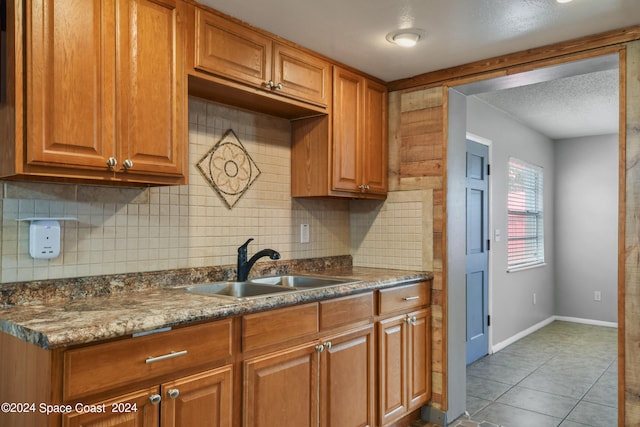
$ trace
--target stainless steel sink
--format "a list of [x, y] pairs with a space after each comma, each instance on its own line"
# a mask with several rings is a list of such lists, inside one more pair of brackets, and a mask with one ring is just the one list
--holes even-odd
[[184, 289], [188, 292], [201, 294], [237, 298], [235, 299], [246, 298], [253, 298], [277, 293], [288, 292], [291, 290], [285, 288], [266, 284], [246, 282], [219, 282], [188, 287]]
[[353, 279], [347, 279], [319, 276], [295, 275], [283, 275], [279, 276], [272, 276], [250, 279], [250, 283], [273, 285], [288, 288], [314, 288], [331, 286], [358, 282], [360, 280]]

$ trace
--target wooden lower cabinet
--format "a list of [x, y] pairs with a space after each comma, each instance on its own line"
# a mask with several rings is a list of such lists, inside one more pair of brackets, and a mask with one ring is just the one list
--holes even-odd
[[243, 427], [268, 427], [272, 426], [291, 427], [361, 427], [374, 425], [375, 410], [373, 324], [365, 327], [330, 336], [320, 341], [315, 341], [293, 348], [250, 359], [244, 362]]
[[96, 413], [92, 412], [75, 412], [62, 415], [62, 427], [105, 427], [109, 426], [128, 427], [153, 427], [159, 425], [159, 407], [151, 402], [150, 396], [159, 394], [159, 387], [152, 387], [134, 392], [115, 397], [115, 398], [93, 404], [93, 407], [98, 408], [102, 407], [104, 411]]
[[375, 352], [373, 329], [373, 325], [364, 328], [330, 337], [324, 342], [325, 350], [321, 353], [320, 376], [320, 427], [362, 427], [375, 425], [375, 362], [374, 358]]
[[400, 418], [406, 414], [418, 408], [429, 400], [431, 392], [430, 367], [430, 309], [425, 309], [402, 314], [380, 321], [378, 333], [379, 381], [379, 415], [380, 425], [386, 425]]
[[[232, 365], [223, 367], [186, 377], [93, 404], [79, 406], [80, 411], [63, 415], [62, 423], [63, 427], [158, 427], [185, 427], [189, 426], [208, 427], [232, 427]], [[96, 409], [101, 412], [89, 412]]]

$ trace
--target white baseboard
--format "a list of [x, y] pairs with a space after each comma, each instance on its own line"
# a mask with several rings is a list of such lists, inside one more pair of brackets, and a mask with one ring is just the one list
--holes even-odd
[[554, 316], [555, 320], [562, 321], [577, 323], [590, 325], [608, 327], [615, 328], [619, 327], [617, 322], [608, 322], [596, 320], [579, 318], [562, 316]]
[[492, 346], [492, 353], [498, 352], [509, 345], [525, 337], [550, 324], [555, 320], [555, 316], [552, 316], [516, 334], [503, 341]]
[[500, 351], [509, 345], [531, 334], [557, 320], [562, 321], [608, 327], [617, 328], [618, 324], [615, 322], [607, 322], [589, 319], [585, 319], [572, 317], [558, 316], [554, 315], [514, 335], [503, 341], [492, 346], [491, 351], [493, 353]]

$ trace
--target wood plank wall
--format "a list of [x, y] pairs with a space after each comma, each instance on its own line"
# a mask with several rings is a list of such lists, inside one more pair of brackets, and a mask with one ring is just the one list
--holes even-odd
[[436, 409], [446, 410], [446, 321], [446, 295], [444, 263], [444, 211], [444, 174], [446, 170], [444, 119], [446, 100], [446, 93], [442, 87], [428, 89], [414, 89], [394, 92], [390, 93], [389, 102], [390, 121], [389, 130], [389, 191], [403, 191], [421, 189], [433, 189], [433, 266], [434, 278], [431, 291], [432, 307], [432, 404]]
[[626, 117], [626, 133], [624, 155], [621, 159], [621, 168], [620, 175], [624, 180], [623, 196], [625, 201], [624, 212], [621, 212], [622, 231], [619, 246], [619, 261], [621, 277], [621, 288], [619, 292], [619, 322], [620, 342], [619, 351], [620, 363], [619, 400], [620, 426], [640, 426], [640, 40], [626, 44], [626, 107], [622, 112]]

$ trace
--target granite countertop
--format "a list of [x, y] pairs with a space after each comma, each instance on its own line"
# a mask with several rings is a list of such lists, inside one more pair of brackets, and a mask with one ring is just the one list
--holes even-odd
[[310, 274], [359, 279], [360, 282], [321, 288], [310, 289], [292, 293], [273, 294], [252, 299], [240, 300], [185, 292], [183, 287], [191, 283], [182, 282], [177, 285], [143, 286], [124, 292], [96, 293], [79, 297], [36, 298], [12, 304], [0, 300], [0, 330], [43, 348], [50, 349], [94, 342], [162, 328], [215, 319], [357, 293], [393, 286], [399, 283], [433, 278], [431, 273], [411, 271], [339, 266]]

